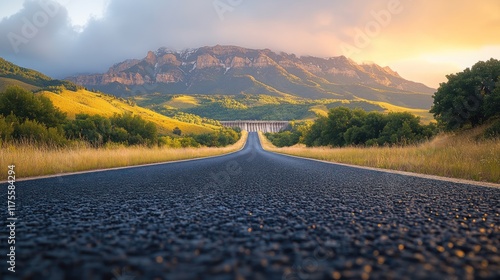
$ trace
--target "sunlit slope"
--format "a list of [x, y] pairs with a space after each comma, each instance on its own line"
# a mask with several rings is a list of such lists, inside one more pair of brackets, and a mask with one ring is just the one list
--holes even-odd
[[416, 116], [420, 117], [422, 122], [427, 123], [432, 122], [430, 121], [435, 121], [433, 115], [428, 111], [430, 110], [422, 109], [416, 109], [410, 108], [394, 105], [390, 103], [377, 101], [373, 101], [365, 100], [361, 99], [361, 100], [372, 104], [377, 105], [383, 108], [388, 112], [407, 112], [411, 113]]
[[[399, 106], [388, 103], [387, 102], [373, 101], [362, 99], [356, 99], [356, 101], [361, 101], [365, 103], [372, 104], [382, 108], [384, 113], [397, 112], [408, 112], [416, 116], [420, 117], [421, 121], [425, 123], [430, 123], [431, 121], [435, 121], [433, 116], [428, 110], [424, 109], [416, 109]], [[319, 105], [311, 106], [310, 111], [319, 116], [327, 116], [330, 109], [328, 105], [321, 104]], [[341, 102], [347, 106], [352, 102], [347, 100], [344, 100]]]
[[176, 108], [190, 108], [195, 107], [199, 105], [199, 102], [195, 97], [186, 95], [179, 95], [181, 96], [176, 96], [169, 101], [165, 105]]
[[143, 108], [139, 106], [130, 104], [125, 100], [121, 100], [112, 96], [96, 93], [84, 90], [80, 90], [76, 92], [65, 90], [60, 93], [55, 93], [46, 91], [39, 93], [49, 98], [54, 104], [54, 105], [67, 114], [69, 118], [74, 118], [76, 114], [81, 114], [100, 115], [109, 117], [115, 114], [131, 113], [156, 124], [160, 134], [172, 134], [172, 130], [176, 127], [180, 128], [183, 134], [188, 134], [193, 133], [195, 134], [213, 132], [214, 127], [198, 125], [179, 121], [165, 116], [148, 109]]
[[163, 94], [152, 94], [147, 96], [135, 96], [134, 98], [141, 106], [154, 108], [175, 109], [186, 109], [195, 107], [199, 106], [200, 102], [195, 96], [183, 95], [176, 95], [167, 97]]

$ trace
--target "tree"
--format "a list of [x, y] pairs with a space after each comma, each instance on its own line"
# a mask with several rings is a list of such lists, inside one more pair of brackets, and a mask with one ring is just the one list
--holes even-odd
[[61, 146], [67, 142], [62, 129], [52, 127], [48, 128], [44, 125], [40, 123], [35, 120], [26, 120], [26, 121], [16, 126], [13, 133], [16, 139], [22, 140], [26, 140], [38, 143], [45, 143], [45, 144]]
[[[360, 109], [354, 109], [354, 110], [344, 107], [338, 107], [330, 109], [327, 117], [321, 117], [317, 119], [310, 129], [310, 131], [304, 138], [304, 143], [308, 146], [324, 146], [328, 145], [337, 146], [344, 146], [350, 142], [352, 137], [361, 138], [367, 137], [362, 135], [363, 130], [358, 128], [363, 126], [367, 113]], [[353, 129], [346, 135], [346, 132], [351, 128]], [[360, 142], [357, 139], [356, 142]]]
[[379, 145], [388, 144], [408, 144], [413, 143], [419, 140], [420, 136], [416, 136], [421, 134], [422, 128], [419, 124], [419, 118], [414, 116], [410, 113], [389, 113], [387, 116], [387, 123], [382, 131], [378, 140]]
[[441, 84], [434, 96], [434, 103], [431, 112], [441, 126], [448, 130], [453, 130], [465, 127], [473, 127], [479, 125], [494, 116], [499, 115], [500, 101], [499, 83], [500, 71], [500, 61], [493, 58], [485, 62], [481, 61], [459, 73], [453, 74], [447, 76], [448, 81]]
[[[337, 146], [345, 146], [345, 141], [344, 134], [350, 126], [350, 121], [354, 118], [354, 114], [352, 110], [348, 108], [344, 107], [337, 107], [330, 110], [328, 114], [328, 121], [327, 125], [326, 130], [323, 131], [322, 136], [326, 138], [324, 142], [330, 145]], [[355, 122], [358, 123], [358, 121]]]
[[491, 118], [492, 117], [496, 117], [500, 116], [500, 77], [496, 84], [495, 83], [495, 88], [491, 90], [491, 93], [486, 95], [485, 98], [485, 108], [484, 106], [486, 116]]
[[110, 138], [112, 142], [119, 143], [127, 143], [128, 139], [129, 136], [127, 131], [123, 128], [119, 127], [112, 127], [111, 132]]
[[84, 140], [89, 142], [95, 146], [100, 146], [106, 143], [111, 140], [112, 129], [110, 120], [104, 117], [97, 115], [92, 116], [85, 114], [77, 114], [75, 120], [65, 126], [66, 136], [71, 139], [79, 139]]
[[43, 124], [48, 127], [59, 127], [66, 122], [66, 114], [55, 108], [50, 99], [40, 95], [36, 95], [19, 87], [10, 87], [5, 91], [0, 94], [0, 115], [7, 116], [12, 113], [18, 118], [21, 123], [27, 120], [35, 120], [39, 123]]
[[326, 117], [321, 116], [310, 126], [309, 130], [305, 135], [303, 139], [305, 145], [309, 147], [316, 146], [324, 146], [328, 145], [328, 139], [324, 136], [323, 131], [327, 130], [328, 122], [328, 118]]
[[[116, 115], [111, 118], [111, 124], [113, 128], [121, 128], [128, 132], [128, 144], [132, 145], [139, 144], [152, 144], [157, 143], [158, 139], [158, 135], [157, 128], [155, 124], [147, 121], [138, 116], [134, 116], [131, 114], [125, 114], [121, 115]], [[123, 130], [119, 133], [123, 134]]]
[[362, 127], [354, 126], [350, 128], [344, 133], [344, 137], [346, 144], [352, 144], [356, 145], [365, 144], [365, 142], [369, 140], [368, 136], [369, 132], [364, 126]]
[[180, 136], [182, 133], [181, 129], [179, 127], [175, 127], [173, 130], [173, 134], [178, 135]]

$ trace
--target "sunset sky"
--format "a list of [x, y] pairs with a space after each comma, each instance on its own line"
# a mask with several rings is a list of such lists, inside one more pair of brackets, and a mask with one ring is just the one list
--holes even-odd
[[445, 75], [460, 71], [480, 60], [500, 57], [500, 0], [462, 0], [428, 1], [406, 0], [356, 0], [352, 1], [328, 0], [307, 1], [299, 0], [149, 0], [142, 1], [124, 0], [57, 0], [57, 5], [50, 1], [18, 1], [0, 0], [0, 56], [22, 66], [36, 69], [56, 78], [63, 78], [77, 73], [104, 72], [113, 64], [131, 58], [143, 58], [148, 51], [164, 47], [175, 49], [194, 48], [209, 45], [235, 45], [251, 48], [268, 48], [274, 51], [325, 57], [345, 55], [360, 63], [371, 62], [390, 67], [405, 78], [424, 83], [433, 87], [446, 80]]

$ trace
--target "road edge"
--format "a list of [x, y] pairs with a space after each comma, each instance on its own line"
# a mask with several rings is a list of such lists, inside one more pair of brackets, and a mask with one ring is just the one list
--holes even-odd
[[[248, 143], [248, 131], [247, 133], [247, 138], [241, 148], [235, 151], [219, 155], [212, 156], [178, 160], [152, 163], [136, 165], [117, 167], [98, 169], [89, 170], [72, 172], [62, 173], [47, 175], [30, 177], [20, 178], [16, 178], [16, 182], [37, 180], [62, 177], [76, 175], [92, 173], [111, 171], [127, 169], [144, 167], [176, 163], [201, 160], [226, 156], [242, 151]], [[0, 181], [0, 184], [8, 183], [8, 179], [4, 181]]]
[[261, 140], [259, 134], [259, 144], [264, 151], [278, 155], [286, 156], [294, 158], [302, 159], [325, 163], [335, 165], [368, 170], [400, 175], [422, 178], [447, 182], [454, 183], [471, 185], [484, 187], [499, 188], [500, 190], [500, 184], [489, 182], [485, 182], [469, 180], [442, 176], [425, 174], [405, 171], [364, 166], [342, 163], [335, 162], [323, 160], [312, 158], [303, 157], [272, 151], [266, 150], [262, 145]]

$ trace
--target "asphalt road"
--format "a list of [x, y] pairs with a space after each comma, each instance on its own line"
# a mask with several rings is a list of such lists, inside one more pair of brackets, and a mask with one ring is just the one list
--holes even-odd
[[[244, 149], [234, 154], [208, 159], [28, 181], [16, 182], [16, 273], [9, 272], [6, 260], [8, 227], [1, 230], [1, 270], [3, 279], [330, 279], [470, 279], [500, 279], [500, 189], [451, 183], [354, 168], [288, 157], [263, 151], [254, 132]], [[7, 184], [1, 184], [2, 213], [6, 213]]]

